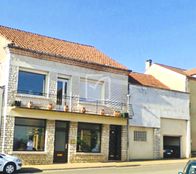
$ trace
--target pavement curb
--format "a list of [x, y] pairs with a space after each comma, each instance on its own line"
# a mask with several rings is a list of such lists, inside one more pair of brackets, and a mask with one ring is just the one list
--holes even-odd
[[65, 170], [80, 169], [98, 168], [102, 168], [123, 167], [139, 167], [144, 166], [159, 165], [170, 164], [181, 163], [185, 163], [192, 159], [182, 159], [178, 160], [159, 160], [147, 161], [149, 160], [143, 161], [139, 161], [121, 162], [117, 162], [109, 164], [104, 162], [102, 166], [100, 163], [95, 164], [97, 163], [91, 164], [93, 163], [83, 163], [84, 166], [83, 167], [81, 163], [77, 163], [81, 166], [75, 166], [77, 165], [75, 162], [72, 166], [72, 164], [65, 164], [66, 166], [61, 165], [61, 167], [53, 165], [38, 165], [24, 166], [22, 170], [22, 174], [24, 172], [29, 172], [29, 171], [33, 172], [44, 171], [61, 170]]

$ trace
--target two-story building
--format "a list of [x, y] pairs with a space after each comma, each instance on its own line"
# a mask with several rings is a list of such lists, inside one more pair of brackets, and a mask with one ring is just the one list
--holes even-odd
[[138, 73], [130, 73], [129, 78], [129, 100], [133, 107], [134, 115], [132, 119], [130, 119], [129, 126], [129, 160], [142, 159], [150, 159], [173, 158], [186, 158], [190, 157], [190, 124], [189, 101], [189, 93], [172, 90], [161, 82], [155, 78], [151, 75]]
[[196, 69], [187, 70], [185, 69], [170, 66], [156, 63], [153, 63], [151, 59], [146, 62], [146, 74], [150, 74], [151, 75], [160, 81], [171, 89], [190, 93], [190, 108], [191, 136], [191, 147], [192, 155], [196, 156], [196, 136], [195, 138], [196, 130], [196, 106], [195, 108], [196, 102], [196, 79], [195, 77], [196, 73]]
[[3, 107], [0, 124], [1, 131], [0, 148], [1, 152], [18, 156], [23, 160], [24, 164], [44, 164], [74, 162], [90, 162], [114, 160], [127, 160], [127, 113], [128, 107], [127, 103], [128, 83], [128, 69], [104, 54], [92, 46], [75, 43], [36, 34], [6, 27], [0, 25], [0, 86], [4, 87]]

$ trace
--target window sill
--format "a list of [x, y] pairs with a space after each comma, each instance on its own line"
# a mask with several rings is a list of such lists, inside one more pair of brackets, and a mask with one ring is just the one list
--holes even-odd
[[103, 103], [98, 103], [90, 101], [79, 101], [79, 104], [83, 105], [87, 105], [96, 106], [96, 105], [101, 106], [105, 106], [105, 104]]
[[33, 95], [29, 94], [23, 94], [17, 93], [16, 96], [17, 97], [31, 98], [38, 99], [43, 99], [47, 100], [50, 98], [46, 96]]
[[94, 156], [101, 155], [99, 156], [104, 155], [100, 152], [97, 153], [93, 152], [76, 152], [76, 155], [96, 155]]
[[48, 153], [44, 151], [14, 151], [11, 153], [16, 154], [31, 154], [36, 155], [34, 154], [39, 155], [45, 155]]

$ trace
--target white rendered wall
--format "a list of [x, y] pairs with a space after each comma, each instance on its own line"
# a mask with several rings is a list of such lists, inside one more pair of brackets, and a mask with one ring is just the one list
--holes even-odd
[[160, 118], [168, 118], [184, 120], [188, 120], [190, 119], [189, 108], [189, 94], [185, 93], [178, 92], [153, 88], [134, 85], [130, 85], [130, 102], [132, 105], [134, 114], [133, 119], [130, 120], [130, 125], [134, 126], [151, 127], [160, 128]]

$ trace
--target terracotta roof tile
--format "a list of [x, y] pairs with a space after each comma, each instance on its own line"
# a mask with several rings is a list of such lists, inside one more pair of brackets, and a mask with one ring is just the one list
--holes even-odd
[[17, 46], [21, 48], [27, 49], [44, 53], [53, 55], [57, 55], [65, 57], [73, 58], [74, 59], [91, 63], [97, 63], [102, 65], [106, 65], [112, 67], [124, 69], [128, 69], [123, 65], [122, 65], [109, 57], [92, 46], [76, 43], [58, 39], [28, 32], [3, 26], [0, 26], [0, 35], [4, 36], [6, 39], [13, 43]]
[[169, 89], [169, 87], [168, 87], [155, 78], [151, 75], [144, 74], [132, 72], [132, 73], [129, 74], [129, 82], [133, 84], [144, 86], [159, 88], [164, 89]]
[[196, 68], [192, 68], [194, 69], [186, 70], [185, 73], [189, 76], [191, 76], [196, 75]]

